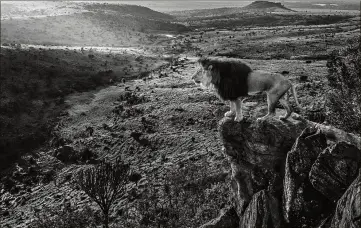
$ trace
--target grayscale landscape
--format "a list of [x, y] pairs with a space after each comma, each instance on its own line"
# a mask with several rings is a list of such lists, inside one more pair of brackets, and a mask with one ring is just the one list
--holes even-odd
[[[229, 228], [352, 228], [361, 227], [361, 114], [360, 1], [315, 0], [297, 1], [157, 1], [1, 1], [0, 150], [0, 227], [59, 228], [122, 227]], [[302, 109], [297, 108], [294, 96], [289, 101], [294, 112], [289, 119], [283, 121], [277, 118], [287, 112], [280, 103], [276, 105], [276, 117], [259, 121], [267, 112], [266, 94], [247, 97], [243, 104], [244, 120], [237, 122], [224, 114], [229, 110], [228, 102], [220, 100], [213, 88], [203, 88], [193, 82], [192, 77], [199, 67], [198, 59], [207, 56], [242, 59], [254, 69], [282, 74], [294, 84]]]

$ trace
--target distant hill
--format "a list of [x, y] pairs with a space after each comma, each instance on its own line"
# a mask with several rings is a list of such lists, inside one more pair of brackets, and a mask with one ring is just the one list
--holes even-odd
[[174, 11], [170, 12], [171, 15], [179, 17], [210, 17], [221, 16], [237, 14], [243, 12], [244, 12], [241, 7], [221, 7], [223, 8], [205, 9], [190, 10], [180, 11]]
[[167, 33], [177, 33], [189, 30], [185, 25], [174, 23], [173, 16], [155, 11], [145, 7], [133, 5], [127, 5], [96, 3], [72, 3], [82, 10], [78, 12], [67, 15], [44, 15], [19, 18], [14, 17], [1, 21], [1, 42], [5, 43], [44, 44], [59, 45], [112, 46], [135, 45], [140, 44], [145, 45], [149, 42], [154, 42], [148, 40], [148, 34]]
[[294, 11], [284, 6], [280, 3], [271, 2], [267, 1], [255, 1], [248, 5], [242, 8], [242, 9], [247, 10], [268, 12], [272, 12], [289, 11]]
[[228, 7], [209, 9], [188, 10], [182, 11], [174, 11], [170, 12], [170, 14], [179, 18], [194, 17], [210, 17], [229, 16], [233, 17], [239, 14], [243, 14], [249, 12], [294, 12], [294, 10], [287, 8], [280, 3], [276, 3], [267, 1], [256, 1], [244, 7]]
[[85, 9], [87, 9], [91, 11], [106, 11], [115, 13], [120, 14], [126, 16], [131, 16], [150, 19], [157, 20], [172, 20], [174, 16], [167, 14], [152, 10], [149, 8], [141, 6], [135, 5], [129, 5], [123, 4], [119, 5], [113, 4], [108, 4], [104, 3], [102, 4], [93, 4], [85, 5]]

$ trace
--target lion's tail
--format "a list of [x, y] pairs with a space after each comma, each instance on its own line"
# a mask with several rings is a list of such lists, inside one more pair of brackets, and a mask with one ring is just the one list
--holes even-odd
[[303, 109], [298, 100], [296, 91], [294, 85], [291, 85], [291, 91], [297, 105], [300, 110], [304, 110]]

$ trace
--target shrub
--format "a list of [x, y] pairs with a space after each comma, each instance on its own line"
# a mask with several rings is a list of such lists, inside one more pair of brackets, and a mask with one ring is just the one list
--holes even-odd
[[118, 99], [118, 101], [125, 101], [125, 104], [130, 105], [135, 105], [143, 103], [148, 101], [148, 99], [146, 97], [135, 92], [125, 91], [123, 94], [122, 93]]
[[327, 121], [332, 124], [344, 130], [358, 134], [361, 134], [361, 76], [360, 67], [361, 69], [360, 45], [358, 41], [352, 40], [347, 47], [341, 50], [337, 50], [333, 51], [327, 64], [328, 70], [328, 74], [327, 78], [331, 89], [328, 94], [328, 99], [327, 104], [328, 110]]
[[66, 206], [60, 209], [56, 208], [48, 207], [44, 207], [41, 212], [35, 213], [35, 218], [29, 225], [30, 228], [68, 228], [72, 227], [81, 228], [85, 228], [96, 227], [96, 215], [90, 207], [86, 207], [82, 210], [77, 210], [74, 206]]
[[157, 184], [151, 181], [137, 202], [137, 210], [140, 218], [136, 227], [198, 227], [203, 224], [216, 217], [221, 209], [228, 203], [228, 186], [225, 184], [224, 175], [209, 176], [210, 170], [203, 165], [198, 165], [190, 163], [181, 168], [174, 167], [167, 169], [165, 175], [156, 175], [155, 177]]
[[129, 165], [125, 164], [122, 161], [118, 160], [114, 164], [108, 163], [110, 162], [103, 161], [90, 168], [84, 169], [79, 172], [76, 178], [76, 183], [92, 200], [98, 204], [103, 213], [103, 221], [104, 227], [109, 228], [109, 214], [111, 207], [114, 203], [116, 199], [125, 194], [126, 188], [126, 184], [128, 183], [129, 169]]

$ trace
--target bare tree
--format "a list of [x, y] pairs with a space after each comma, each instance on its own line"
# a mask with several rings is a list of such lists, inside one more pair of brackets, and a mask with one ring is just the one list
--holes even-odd
[[103, 213], [104, 219], [104, 227], [107, 228], [109, 227], [109, 214], [111, 207], [115, 200], [125, 193], [126, 189], [126, 185], [128, 182], [130, 169], [128, 164], [124, 164], [121, 160], [117, 160], [114, 164], [104, 161], [101, 162], [90, 168], [84, 169], [79, 172], [76, 178], [76, 182], [83, 191], [94, 201], [98, 204]]

